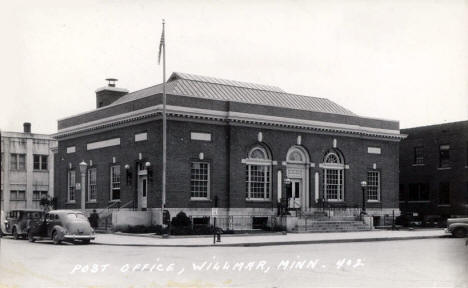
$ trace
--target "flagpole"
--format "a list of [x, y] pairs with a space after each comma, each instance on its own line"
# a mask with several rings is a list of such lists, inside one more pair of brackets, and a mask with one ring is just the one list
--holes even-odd
[[161, 211], [161, 226], [163, 223], [163, 215], [166, 202], [166, 157], [167, 149], [166, 145], [167, 141], [167, 134], [166, 130], [167, 130], [166, 107], [166, 63], [165, 42], [166, 44], [165, 35], [165, 22], [163, 18], [162, 22], [163, 28], [163, 34], [164, 40], [162, 48], [163, 58], [163, 160], [162, 183], [162, 188]]

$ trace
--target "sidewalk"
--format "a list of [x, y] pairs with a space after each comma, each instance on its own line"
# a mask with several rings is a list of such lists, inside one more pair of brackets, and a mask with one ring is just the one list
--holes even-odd
[[[275, 233], [267, 235], [222, 235], [221, 242], [216, 243], [216, 246], [229, 247], [246, 247], [265, 246], [286, 245], [309, 244], [332, 243], [357, 242], [383, 241], [440, 238], [446, 235], [442, 229], [433, 229], [429, 230], [399, 231], [374, 230], [372, 231], [356, 232], [320, 233], [289, 233], [285, 235], [279, 233]], [[97, 234], [94, 244], [102, 245], [123, 246], [171, 247], [206, 247], [213, 246], [213, 237], [208, 236], [200, 237], [176, 237], [162, 238], [159, 236], [147, 234], [119, 234]]]

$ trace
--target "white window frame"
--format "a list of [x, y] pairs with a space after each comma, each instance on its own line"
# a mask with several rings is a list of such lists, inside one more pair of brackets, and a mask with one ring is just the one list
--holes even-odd
[[[114, 165], [110, 167], [110, 201], [120, 201], [121, 199], [121, 186], [120, 188], [121, 180], [120, 165]], [[118, 180], [120, 181], [114, 181], [113, 173], [114, 169], [116, 169], [119, 171], [118, 176]], [[115, 190], [119, 190], [119, 198], [114, 199], [113, 196], [113, 191]], [[118, 184], [118, 188], [114, 188], [113, 185], [114, 184]]]
[[[21, 171], [25, 171], [26, 169], [26, 154], [24, 153], [11, 153], [10, 155], [10, 170]], [[24, 156], [24, 168], [23, 166], [20, 170], [20, 166], [19, 168], [20, 161], [19, 160], [21, 155]], [[14, 166], [11, 165], [12, 163], [12, 158], [13, 160], [14, 158], [15, 162]]]
[[[380, 202], [381, 198], [381, 175], [380, 171], [376, 170], [368, 170], [367, 173], [367, 186], [366, 190], [367, 196], [367, 202]], [[369, 188], [376, 189], [376, 193], [377, 199], [370, 199], [369, 196]], [[370, 174], [377, 174], [377, 181], [376, 185], [371, 181], [370, 180]]]
[[[71, 169], [72, 170], [68, 170], [67, 175], [67, 203], [75, 203], [76, 201], [76, 175], [75, 170]], [[73, 200], [71, 196], [72, 194], [73, 192]]]
[[[48, 155], [38, 154], [34, 154], [33, 157], [33, 170], [38, 171], [48, 171], [49, 167], [48, 162]], [[35, 162], [36, 164], [34, 157], [37, 157], [35, 156], [39, 157], [39, 168], [34, 168]], [[44, 169], [42, 168], [44, 163], [46, 163], [47, 167], [47, 168]], [[44, 158], [46, 159], [44, 162]]]
[[[272, 162], [266, 150], [263, 147], [257, 146], [250, 150], [248, 159], [245, 160], [246, 166], [246, 201], [271, 201], [272, 193]], [[263, 197], [252, 197], [253, 192], [252, 189], [252, 171], [254, 166], [258, 166], [265, 167], [263, 183], [264, 185]], [[260, 150], [264, 155], [263, 159], [255, 158], [251, 157], [255, 150]]]
[[[45, 195], [47, 198], [48, 192], [49, 191], [41, 190], [34, 190], [33, 192], [33, 196], [32, 200], [35, 201], [39, 201], [41, 200], [43, 195]], [[35, 194], [38, 194], [39, 196], [37, 199], [35, 196]]]
[[[191, 179], [190, 183], [191, 189], [190, 187], [191, 192], [190, 197], [191, 200], [205, 200], [210, 199], [210, 171], [211, 173], [210, 167], [210, 163], [206, 161], [192, 161], [190, 166], [191, 172]], [[206, 164], [207, 166], [207, 178], [206, 180], [196, 179], [193, 178], [194, 174], [193, 173], [193, 164], [197, 164], [195, 163], [202, 164]], [[193, 188], [192, 183], [193, 181], [202, 182], [207, 182], [206, 185], [207, 189], [206, 193], [206, 197], [202, 197], [192, 196], [194, 192], [195, 193], [200, 193], [200, 191], [194, 191]]]
[[[93, 203], [97, 202], [97, 168], [93, 167], [95, 168], [89, 168], [88, 171], [88, 186], [88, 196], [88, 202], [93, 202]], [[94, 188], [95, 196], [95, 198], [91, 198], [93, 188]], [[94, 184], [92, 181], [92, 174], [94, 171]]]
[[[325, 200], [328, 202], [344, 202], [344, 195], [345, 177], [344, 173], [345, 165], [343, 164], [343, 160], [341, 156], [337, 153], [333, 152], [328, 152], [324, 158], [324, 162], [321, 167], [324, 169], [324, 173], [323, 182]], [[338, 186], [337, 191], [337, 195], [336, 199], [334, 198], [329, 198], [329, 194], [332, 192], [328, 189], [333, 185], [328, 183], [328, 175], [331, 170], [337, 171], [337, 178], [338, 184], [332, 184]], [[338, 159], [338, 163], [327, 162], [330, 156], [334, 155]]]

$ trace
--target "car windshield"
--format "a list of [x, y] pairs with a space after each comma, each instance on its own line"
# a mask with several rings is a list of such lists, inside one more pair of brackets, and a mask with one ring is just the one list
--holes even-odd
[[40, 219], [42, 215], [40, 212], [31, 212], [30, 214], [29, 212], [28, 218], [33, 219]]
[[79, 213], [68, 213], [67, 215], [67, 219], [71, 220], [72, 221], [86, 221], [87, 219], [83, 214]]

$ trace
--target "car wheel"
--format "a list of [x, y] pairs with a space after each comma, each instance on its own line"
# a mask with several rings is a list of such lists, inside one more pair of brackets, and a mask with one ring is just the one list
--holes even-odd
[[17, 232], [16, 228], [13, 228], [12, 235], [13, 233], [13, 238], [16, 240], [20, 239], [19, 238], [19, 236]]
[[31, 242], [35, 242], [35, 239], [33, 235], [32, 231], [28, 231], [28, 241]]
[[81, 243], [85, 244], [89, 244], [90, 243], [90, 239], [86, 239], [81, 241], [83, 242]]
[[452, 232], [453, 236], [459, 238], [463, 238], [467, 236], [467, 232], [466, 229], [462, 228], [457, 228]]
[[57, 245], [58, 245], [61, 243], [61, 239], [60, 241], [59, 236], [57, 232], [55, 230], [52, 235], [52, 239], [54, 244]]

